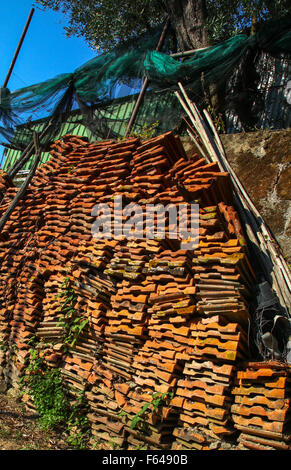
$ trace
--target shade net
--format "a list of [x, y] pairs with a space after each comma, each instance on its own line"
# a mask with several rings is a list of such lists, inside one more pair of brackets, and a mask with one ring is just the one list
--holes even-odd
[[[42, 127], [43, 131], [49, 122], [49, 127], [41, 138], [41, 143], [44, 147], [49, 145], [59, 132], [61, 124], [72, 122], [66, 129], [69, 133], [80, 123], [87, 127], [94, 138], [116, 138], [124, 133], [128, 119], [145, 76], [149, 77], [149, 89], [152, 97], [158, 93], [161, 100], [171, 92], [173, 97], [166, 100], [164, 106], [158, 106], [155, 100], [147, 123], [149, 127], [158, 120], [156, 132], [165, 131], [165, 121], [170, 129], [184, 127], [181, 118], [182, 111], [172, 93], [176, 88], [179, 81], [185, 86], [190, 97], [199, 105], [204, 105], [211, 101], [211, 96], [222, 92], [226, 103], [235, 103], [236, 97], [244, 87], [256, 88], [256, 75], [245, 77], [246, 66], [250, 72], [257, 53], [266, 52], [276, 56], [283, 54], [291, 55], [291, 18], [285, 18], [263, 24], [257, 34], [251, 36], [237, 35], [221, 43], [195, 53], [188, 58], [178, 59], [171, 57], [171, 34], [169, 34], [160, 53], [155, 50], [162, 30], [157, 28], [147, 35], [138, 38], [133, 42], [98, 56], [78, 68], [72, 73], [63, 74], [43, 82], [11, 92], [7, 89], [1, 89], [0, 102], [0, 131], [3, 143], [21, 151], [32, 138], [33, 128], [29, 123], [39, 117], [44, 118]], [[113, 111], [106, 110], [106, 103], [111, 103], [113, 99], [125, 95], [129, 96], [127, 113], [117, 114]], [[227, 89], [227, 84], [236, 69], [236, 91]], [[140, 131], [139, 115], [134, 125], [136, 130]], [[78, 109], [78, 119], [72, 119], [72, 114]], [[15, 130], [23, 129], [20, 133]], [[100, 103], [104, 107], [100, 110]], [[224, 111], [228, 110], [225, 104]]]

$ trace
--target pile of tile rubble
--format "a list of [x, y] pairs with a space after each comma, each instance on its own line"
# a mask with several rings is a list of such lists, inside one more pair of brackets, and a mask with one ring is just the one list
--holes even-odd
[[[66, 387], [72, 399], [84, 391], [89, 408], [88, 416], [92, 432], [91, 445], [98, 440], [99, 448], [202, 450], [220, 447], [229, 448], [289, 448], [288, 425], [290, 388], [288, 368], [276, 364], [250, 363], [248, 333], [251, 320], [248, 307], [256, 280], [248, 258], [245, 240], [237, 213], [233, 207], [233, 193], [229, 175], [219, 171], [216, 163], [208, 163], [196, 153], [188, 159], [178, 137], [168, 133], [142, 143], [136, 138], [118, 142], [110, 141], [90, 143], [79, 137], [68, 135], [52, 144], [50, 160], [38, 169], [25, 196], [16, 207], [0, 236], [1, 274], [0, 343], [0, 373], [15, 387], [29, 360], [30, 340], [34, 335], [49, 367], [59, 367]], [[125, 238], [118, 224], [113, 238], [93, 239], [91, 230], [96, 218], [92, 209], [99, 202], [113, 209], [114, 196], [122, 196], [123, 204], [136, 203], [143, 208], [148, 204], [180, 204], [188, 202], [199, 204], [199, 245], [189, 250], [182, 250], [179, 241], [170, 236], [174, 229], [168, 220], [166, 239], [147, 239], [144, 219], [138, 226], [140, 237]], [[60, 320], [62, 288], [68, 278], [75, 293], [74, 309], [88, 322], [72, 346], [65, 347], [65, 330]], [[0, 191], [4, 196], [0, 209], [3, 215], [18, 190], [1, 174]], [[124, 223], [130, 216], [119, 213], [120, 219]], [[28, 406], [33, 406], [30, 397], [24, 396]]]

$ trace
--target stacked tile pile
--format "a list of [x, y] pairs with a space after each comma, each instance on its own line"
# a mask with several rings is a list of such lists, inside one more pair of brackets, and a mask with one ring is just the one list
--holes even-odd
[[101, 347], [107, 322], [107, 313], [111, 306], [111, 296], [116, 292], [115, 282], [100, 271], [100, 267], [112, 256], [112, 247], [114, 243], [107, 241], [99, 241], [95, 243], [80, 245], [83, 250], [79, 250], [72, 260], [72, 276], [76, 301], [75, 309], [80, 312], [87, 320], [87, 325], [78, 337], [78, 341], [73, 349], [75, 354], [85, 358], [96, 357], [98, 351]]
[[48, 344], [60, 344], [63, 342], [64, 334], [63, 328], [58, 325], [60, 312], [59, 313], [60, 305], [59, 296], [61, 291], [61, 287], [64, 279], [60, 273], [56, 273], [51, 275], [48, 279], [44, 281], [43, 287], [45, 294], [42, 304], [42, 318], [38, 325], [36, 332], [36, 336], [44, 342]]
[[231, 408], [232, 416], [236, 429], [240, 431], [238, 440], [240, 444], [239, 448], [244, 450], [248, 449], [255, 450], [290, 450], [291, 446], [290, 427], [290, 387], [291, 383], [290, 366], [274, 361], [262, 363], [247, 363], [244, 368], [237, 371], [235, 385], [232, 392], [235, 397], [234, 403]]
[[[101, 397], [104, 392], [104, 378], [98, 366], [94, 373], [98, 370], [97, 379], [89, 395], [93, 407], [98, 403], [99, 409], [104, 407], [105, 402], [112, 411], [110, 419], [119, 429], [121, 422], [126, 423], [126, 427], [130, 434], [129, 440], [134, 444], [136, 431], [129, 426], [133, 416], [140, 410], [140, 403], [133, 409], [129, 403], [137, 393], [129, 388], [132, 378], [135, 371], [134, 362], [138, 353], [148, 336], [148, 322], [149, 318], [148, 307], [149, 297], [156, 289], [156, 284], [145, 279], [146, 266], [152, 256], [157, 253], [164, 247], [168, 248], [172, 245], [165, 241], [145, 240], [145, 223], [143, 219], [135, 231], [134, 239], [125, 240], [119, 227], [115, 227], [115, 235], [120, 241], [116, 247], [114, 255], [104, 272], [118, 281], [116, 294], [111, 297], [111, 310], [107, 312], [108, 324], [105, 329], [102, 366], [113, 375], [108, 392], [108, 379], [107, 377], [106, 396]], [[172, 134], [168, 133], [156, 139], [152, 139], [140, 146], [132, 153], [130, 161], [130, 175], [126, 175], [127, 168], [124, 164], [122, 177], [126, 179], [122, 182], [110, 187], [115, 189], [115, 195], [122, 196], [124, 204], [137, 201], [144, 209], [144, 204], [149, 201], [155, 203], [158, 194], [168, 186], [165, 174], [177, 157], [178, 152], [185, 153]], [[93, 432], [96, 438], [100, 439], [105, 449], [111, 440], [119, 442], [118, 436], [114, 435], [114, 429], [107, 433], [104, 428], [104, 419], [110, 428], [107, 417], [100, 413], [102, 420], [95, 416], [93, 426]], [[111, 195], [106, 195], [99, 200], [113, 209], [113, 199]], [[125, 223], [128, 218], [120, 213], [120, 221]], [[116, 389], [119, 380], [124, 382]], [[124, 149], [131, 150], [126, 143]], [[124, 151], [125, 156], [129, 155]], [[116, 399], [118, 404], [116, 409]]]
[[[18, 378], [22, 371], [28, 357], [29, 341], [30, 337], [34, 335], [37, 323], [40, 319], [42, 299], [42, 286], [35, 274], [35, 262], [37, 258], [37, 252], [33, 238], [34, 227], [39, 221], [40, 214], [35, 210], [42, 201], [41, 196], [30, 192], [25, 200], [20, 201], [1, 232], [1, 247], [0, 251], [1, 265], [0, 284], [1, 294], [0, 328], [0, 341], [2, 346], [0, 352], [0, 366], [7, 381], [18, 387]], [[1, 215], [3, 215], [11, 203], [17, 193], [18, 188], [9, 187], [1, 203]]]
[[[180, 141], [170, 132], [142, 143], [137, 138], [119, 142], [108, 141], [91, 143], [84, 139], [68, 135], [55, 142], [51, 150], [51, 159], [38, 169], [26, 194], [13, 213], [1, 234], [0, 249], [1, 268], [0, 287], [3, 300], [0, 310], [0, 339], [6, 347], [0, 351], [0, 373], [15, 382], [29, 360], [30, 339], [35, 335], [40, 341], [39, 346], [48, 366], [59, 368], [72, 401], [84, 392], [90, 410], [88, 416], [92, 431], [92, 445], [98, 441], [100, 448], [201, 449], [213, 448], [219, 440], [235, 437], [234, 432], [241, 431], [240, 442], [245, 449], [255, 445], [286, 448], [285, 423], [288, 417], [287, 408], [288, 377], [282, 369], [275, 368], [269, 377], [278, 396], [264, 395], [258, 384], [269, 372], [238, 372], [237, 380], [256, 381], [255, 397], [249, 397], [247, 385], [237, 384], [232, 392], [237, 367], [248, 358], [248, 329], [250, 320], [248, 305], [256, 280], [249, 261], [243, 232], [233, 205], [233, 194], [229, 174], [220, 172], [216, 163], [209, 164], [197, 155], [187, 159]], [[158, 232], [153, 239], [146, 238], [147, 221], [140, 215], [129, 238], [124, 236], [121, 224], [112, 228], [108, 214], [104, 218], [105, 238], [99, 239], [95, 205], [100, 202], [113, 211], [117, 195], [124, 205], [137, 202], [144, 211], [147, 204], [184, 205], [178, 213], [178, 223], [191, 212], [189, 203], [199, 204], [199, 244], [195, 245], [198, 232], [189, 238], [194, 242], [191, 249], [182, 250], [176, 236], [177, 225], [167, 216], [165, 229], [166, 240]], [[62, 303], [64, 299], [64, 282], [68, 278], [74, 291], [73, 310], [83, 326], [76, 340], [67, 340], [68, 329], [62, 320]], [[8, 187], [0, 207], [2, 215], [18, 190]], [[117, 211], [121, 222], [131, 224], [131, 214]], [[152, 212], [149, 218], [156, 230], [158, 217]], [[263, 390], [271, 391], [267, 381]], [[268, 409], [268, 419], [263, 412]]]
[[15, 387], [18, 387], [18, 380], [26, 364], [29, 355], [30, 339], [35, 333], [36, 328], [41, 318], [41, 308], [43, 297], [43, 293], [42, 286], [39, 279], [35, 276], [34, 266], [29, 264], [29, 260], [22, 270], [21, 274], [18, 278], [17, 283], [17, 295], [14, 299], [13, 314], [9, 322], [9, 338], [6, 344], [8, 348], [6, 362], [6, 366], [4, 369], [4, 373], [9, 382]]
[[2, 200], [6, 193], [8, 188], [12, 186], [13, 186], [12, 182], [8, 175], [2, 170], [0, 170], [0, 201]]
[[176, 393], [171, 404], [181, 410], [178, 424], [173, 433], [175, 439], [172, 449], [210, 449], [223, 438], [229, 439], [235, 434], [230, 414], [231, 400], [231, 389], [234, 379], [235, 365], [248, 356], [247, 328], [250, 319], [247, 307], [247, 303], [251, 296], [251, 287], [256, 282], [247, 257], [244, 236], [236, 213], [232, 206], [232, 189], [228, 173], [220, 173], [216, 164], [208, 164], [202, 159], [195, 155], [188, 163], [181, 159], [171, 170], [173, 177], [181, 182], [192, 200], [199, 202], [199, 246], [193, 251], [192, 268], [196, 291], [196, 312], [197, 318], [193, 318], [190, 325], [190, 346], [186, 351], [187, 357], [183, 372], [183, 377], [178, 381]]
[[180, 425], [175, 429], [174, 434], [177, 439], [173, 449], [185, 448], [204, 449], [214, 442], [218, 442], [223, 438], [230, 438], [234, 433], [230, 414], [231, 400], [231, 389], [234, 379], [235, 365], [239, 359], [237, 354], [245, 340], [245, 334], [238, 324], [228, 322], [217, 316], [210, 320], [202, 318], [192, 321], [191, 330], [191, 336], [193, 342], [192, 351], [188, 350], [189, 358], [185, 365], [183, 372], [183, 378], [178, 381], [176, 395], [171, 404], [182, 409], [179, 419]]
[[[177, 411], [169, 406], [170, 398], [175, 389], [177, 380], [183, 369], [184, 352], [189, 342], [189, 319], [195, 310], [195, 302], [194, 298], [195, 290], [190, 273], [191, 262], [188, 253], [182, 250], [174, 252], [163, 249], [146, 264], [147, 275], [144, 284], [152, 287], [148, 300], [149, 305], [148, 312], [149, 316], [147, 336], [143, 346], [137, 352], [133, 363], [134, 373], [132, 378], [133, 386], [128, 395], [128, 400], [123, 409], [126, 415], [127, 430], [129, 434], [128, 441], [132, 446], [143, 448], [153, 446], [160, 449], [169, 447], [172, 437], [172, 433], [177, 417]], [[136, 416], [140, 416], [140, 420], [132, 427]]]
[[[139, 355], [150, 334], [149, 320], [152, 313], [149, 307], [150, 297], [156, 292], [157, 284], [155, 280], [145, 276], [151, 259], [163, 250], [171, 248], [173, 244], [170, 240], [163, 240], [159, 241], [142, 239], [128, 242], [113, 260], [107, 272], [122, 279], [115, 299], [113, 299], [112, 320], [108, 329], [113, 334], [114, 324], [116, 333], [122, 333], [125, 329], [130, 346], [127, 356], [127, 372], [131, 378], [131, 387], [119, 402], [122, 406], [122, 420], [126, 425], [128, 436], [127, 441], [132, 448], [148, 445], [156, 445], [160, 447], [166, 447], [162, 440], [168, 439], [169, 429], [166, 424], [162, 429], [157, 429], [160, 425], [152, 413], [147, 414], [153, 430], [147, 432], [147, 438], [143, 439], [144, 433], [140, 433], [140, 425], [144, 422], [143, 418], [136, 427], [131, 425], [134, 419], [142, 410], [145, 404], [152, 400], [152, 394], [155, 389], [153, 380], [155, 373], [153, 361], [145, 370], [147, 380], [152, 383], [148, 389], [151, 393], [141, 393], [142, 388], [140, 384], [145, 379], [138, 376], [140, 368]], [[130, 180], [133, 190], [139, 193], [138, 202], [145, 208], [144, 204], [149, 203], [154, 204], [163, 202], [163, 195], [167, 194], [168, 199], [173, 195], [169, 193], [167, 171], [180, 153], [184, 155], [184, 151], [172, 134], [168, 133], [155, 139], [152, 139], [138, 147], [132, 158]], [[145, 221], [143, 220], [139, 227], [139, 238], [145, 237]], [[126, 307], [126, 317], [123, 321], [124, 327], [119, 319], [123, 307]], [[131, 345], [130, 334], [135, 340], [134, 350]], [[154, 219], [153, 230], [157, 230], [157, 220]], [[135, 255], [139, 257], [135, 263], [131, 262]], [[163, 371], [163, 367], [157, 370], [162, 375]], [[127, 324], [137, 327], [128, 329]], [[164, 412], [169, 414], [165, 407]], [[167, 192], [163, 192], [167, 187]]]
[[[110, 297], [115, 291], [114, 283], [109, 279], [99, 274], [96, 268], [91, 266], [87, 267], [79, 265], [79, 269], [74, 271], [72, 277], [72, 284], [75, 297], [74, 308], [76, 318], [79, 318], [79, 324], [81, 328], [76, 339], [72, 338], [68, 343], [69, 351], [63, 358], [63, 362], [61, 372], [68, 391], [71, 396], [77, 396], [85, 391], [89, 376], [92, 370], [95, 359], [99, 357], [100, 353], [103, 349], [103, 334], [106, 324], [106, 313], [110, 306]], [[76, 257], [72, 262], [76, 263]]]
[[92, 371], [88, 378], [88, 383], [91, 384], [90, 390], [86, 391], [86, 397], [90, 410], [87, 416], [91, 426], [91, 435], [90, 444], [93, 448], [98, 442], [98, 449], [107, 450], [118, 448], [123, 448], [126, 444], [126, 437], [125, 426], [123, 422], [121, 413], [130, 385], [128, 380], [114, 372], [103, 366], [101, 361], [94, 363]]
[[122, 244], [118, 242], [115, 253], [104, 272], [107, 276], [111, 273], [111, 279], [116, 279], [116, 289], [110, 299], [110, 307], [106, 312], [106, 325], [104, 330], [102, 351], [100, 351], [100, 357], [94, 363], [92, 373], [89, 380], [92, 384], [91, 390], [86, 395], [91, 411], [88, 416], [92, 429], [92, 445], [97, 440], [100, 448], [107, 449], [123, 446], [125, 442], [125, 427], [120, 414], [126, 401], [129, 385], [132, 375], [132, 363], [137, 352], [145, 340], [147, 317], [147, 308], [146, 301], [150, 291], [138, 283], [140, 272], [137, 278], [132, 275], [137, 266], [139, 270], [141, 261], [143, 267], [146, 256], [145, 250]]

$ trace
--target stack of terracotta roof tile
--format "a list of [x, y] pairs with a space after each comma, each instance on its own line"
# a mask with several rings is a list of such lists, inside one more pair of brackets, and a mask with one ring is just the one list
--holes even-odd
[[41, 320], [42, 308], [43, 292], [41, 280], [36, 275], [34, 266], [32, 262], [36, 253], [32, 253], [30, 260], [27, 252], [26, 266], [23, 269], [17, 281], [17, 289], [14, 298], [14, 304], [13, 313], [9, 320], [9, 336], [6, 343], [8, 350], [8, 355], [5, 369], [4, 370], [6, 377], [13, 386], [17, 386], [18, 378], [26, 365], [29, 353], [30, 341], [34, 335], [38, 324]]
[[130, 285], [124, 281], [117, 284], [117, 291], [115, 295], [111, 297], [111, 303], [112, 309], [107, 313], [108, 325], [105, 329], [105, 341], [103, 351], [103, 362], [109, 370], [112, 370], [129, 379], [131, 378], [132, 370], [132, 363], [139, 349], [143, 344], [146, 337], [148, 316], [147, 309], [147, 301], [152, 288], [140, 285]]
[[[0, 339], [6, 347], [0, 351], [0, 372], [14, 382], [28, 360], [29, 341], [34, 334], [40, 339], [41, 353], [50, 367], [59, 367], [72, 402], [84, 391], [90, 410], [88, 416], [92, 430], [92, 446], [97, 439], [101, 448], [206, 449], [214, 447], [219, 440], [234, 437], [233, 420], [241, 434], [239, 439], [243, 448], [287, 448], [287, 440], [289, 376], [282, 367], [254, 369], [252, 364], [238, 374], [233, 396], [231, 392], [237, 367], [248, 358], [247, 330], [249, 323], [248, 305], [256, 280], [249, 261], [243, 233], [234, 207], [231, 181], [228, 174], [220, 172], [216, 163], [208, 164], [196, 154], [188, 160], [179, 139], [168, 133], [141, 143], [137, 138], [119, 142], [109, 141], [90, 143], [85, 139], [68, 135], [55, 142], [51, 150], [51, 159], [37, 170], [29, 188], [6, 224], [0, 238], [0, 293], [3, 299], [0, 310]], [[121, 223], [114, 227], [114, 233], [105, 233], [109, 239], [94, 237], [95, 204], [104, 203], [113, 211], [115, 196], [121, 196], [124, 204], [136, 201], [144, 211], [146, 204], [168, 204], [199, 203], [199, 245], [191, 250], [181, 250], [179, 240], [171, 238], [177, 227], [166, 217], [164, 234], [157, 233], [157, 216], [152, 215], [154, 234], [149, 240], [144, 218], [132, 238], [125, 237], [121, 224], [130, 220], [129, 214], [119, 213]], [[68, 276], [74, 290], [74, 310], [84, 324], [74, 344], [67, 345], [67, 331], [62, 321], [63, 282]], [[18, 190], [8, 186], [0, 208], [3, 215]], [[179, 213], [180, 217], [191, 212], [189, 204]]]
[[7, 353], [10, 328], [10, 322], [13, 318], [13, 313], [15, 301], [15, 289], [17, 281], [17, 272], [15, 259], [14, 257], [18, 255], [18, 250], [12, 248], [8, 249], [3, 247], [4, 243], [1, 243], [1, 261], [0, 284], [1, 307], [0, 308], [0, 373], [3, 374], [3, 367], [7, 361]]
[[0, 170], [0, 201], [2, 200], [6, 193], [8, 188], [12, 186], [13, 185], [11, 180], [7, 174], [2, 170]]
[[226, 438], [231, 437], [234, 431], [230, 416], [231, 398], [230, 392], [234, 377], [234, 366], [242, 360], [248, 357], [248, 346], [246, 330], [250, 319], [247, 308], [247, 302], [251, 294], [250, 289], [255, 280], [245, 252], [245, 242], [237, 214], [231, 205], [233, 200], [231, 184], [228, 173], [220, 173], [216, 164], [206, 164], [204, 160], [195, 156], [188, 162], [181, 160], [174, 165], [171, 172], [173, 178], [183, 183], [186, 192], [190, 193], [191, 197], [199, 203], [199, 245], [194, 251], [192, 261], [197, 302], [196, 311], [200, 318], [192, 319], [190, 327], [191, 334], [183, 376], [178, 382], [176, 394], [171, 403], [180, 410], [179, 422], [173, 433], [175, 438], [172, 449], [205, 449], [214, 445], [222, 436]]
[[114, 255], [110, 263], [107, 267], [104, 272], [109, 275], [113, 276], [114, 278], [134, 281], [135, 283], [142, 280], [144, 278], [143, 271], [146, 262], [148, 258], [145, 248], [141, 247], [137, 247], [135, 248], [121, 242], [116, 248]]
[[[78, 317], [80, 329], [77, 336], [67, 340], [69, 348], [68, 353], [63, 356], [63, 360], [61, 372], [67, 389], [72, 397], [76, 397], [80, 391], [84, 392], [88, 383], [88, 378], [93, 367], [94, 360], [99, 357], [103, 349], [103, 334], [106, 323], [106, 315], [107, 311], [110, 307], [110, 297], [115, 291], [115, 287], [113, 282], [100, 273], [94, 265], [94, 257], [89, 265], [83, 264], [78, 266], [78, 269], [74, 269], [71, 276], [75, 299], [74, 306], [76, 321]], [[76, 258], [72, 261], [76, 263]]]
[[[88, 416], [91, 423], [93, 436], [101, 442], [103, 448], [112, 448], [113, 443], [117, 445], [123, 445], [125, 437], [125, 428], [120, 414], [126, 401], [133, 370], [132, 363], [138, 351], [146, 339], [147, 323], [148, 316], [147, 311], [147, 299], [155, 286], [148, 286], [141, 283], [144, 278], [142, 270], [149, 257], [145, 247], [138, 247], [137, 243], [133, 241], [124, 241], [115, 246], [115, 255], [103, 273], [111, 275], [112, 279], [120, 279], [116, 286], [116, 293], [112, 295], [110, 300], [111, 308], [106, 311], [106, 326], [104, 332], [104, 341], [100, 359], [94, 363], [92, 376], [90, 380], [93, 384], [91, 391], [87, 394], [89, 404], [92, 411]], [[137, 266], [139, 271], [137, 279], [132, 275]], [[154, 250], [158, 243], [151, 244]]]
[[81, 359], [77, 354], [76, 356], [73, 352], [63, 357], [60, 371], [63, 378], [63, 383], [66, 389], [67, 394], [72, 400], [80, 398], [84, 393], [87, 387], [88, 381], [93, 365], [93, 361], [89, 361]]
[[[28, 288], [26, 283], [31, 280], [34, 273], [33, 267], [36, 255], [34, 243], [31, 243], [33, 238], [33, 225], [37, 218], [34, 214], [29, 215], [29, 210], [34, 207], [38, 200], [37, 195], [34, 202], [34, 196], [30, 193], [26, 202], [22, 201], [17, 207], [4, 227], [1, 233], [0, 254], [1, 267], [0, 278], [0, 294], [1, 298], [0, 319], [0, 367], [3, 373], [15, 383], [22, 367], [24, 360], [25, 353], [23, 351], [18, 353], [18, 360], [16, 350], [24, 347], [30, 337], [30, 333], [25, 331], [25, 325], [29, 323], [28, 315], [24, 309], [33, 309], [34, 298], [33, 289]], [[0, 211], [2, 217], [16, 195], [18, 188], [8, 187], [4, 197], [1, 202]], [[29, 331], [33, 331], [34, 318], [31, 323]], [[25, 321], [22, 314], [26, 314], [26, 321]], [[18, 346], [14, 343], [18, 342]]]
[[[100, 197], [103, 196], [107, 189], [105, 182], [99, 183], [93, 179], [93, 174], [99, 174], [100, 170], [100, 165], [102, 165], [107, 149], [102, 147], [99, 150], [98, 146], [96, 149], [85, 148], [82, 158], [72, 171], [72, 177], [78, 181], [83, 181], [80, 185], [80, 189], [75, 197], [71, 199], [69, 212], [70, 214], [70, 236], [79, 240], [83, 240], [90, 241], [92, 236], [91, 231], [94, 218], [92, 214], [92, 210]], [[74, 179], [72, 182], [73, 187], [77, 186]]]
[[108, 146], [106, 155], [100, 164], [100, 171], [99, 175], [100, 180], [109, 184], [113, 192], [115, 192], [115, 187], [119, 185], [121, 181], [126, 179], [126, 178], [130, 173], [130, 162], [133, 153], [138, 145], [139, 139], [130, 139], [127, 141], [122, 141], [112, 144]]
[[246, 364], [245, 367], [237, 371], [235, 386], [232, 391], [235, 397], [235, 403], [231, 406], [232, 416], [236, 428], [241, 432], [238, 440], [240, 444], [239, 448], [243, 449], [260, 450], [288, 450], [291, 448], [290, 425], [290, 389], [291, 383], [290, 366], [275, 361], [262, 363], [251, 362]]
[[193, 343], [188, 350], [189, 359], [186, 363], [183, 372], [184, 378], [179, 381], [176, 392], [176, 396], [171, 403], [182, 409], [180, 416], [180, 426], [173, 432], [177, 439], [176, 445], [180, 446], [183, 441], [186, 448], [193, 448], [202, 449], [212, 442], [233, 435], [233, 428], [230, 415], [231, 397], [231, 389], [234, 378], [234, 365], [247, 354], [247, 343], [245, 333], [237, 323], [231, 323], [219, 316], [208, 319], [201, 319], [193, 320], [190, 329]]
[[[195, 290], [189, 272], [189, 260], [187, 252], [183, 251], [173, 253], [168, 250], [163, 250], [147, 263], [147, 276], [144, 283], [157, 288], [150, 295], [148, 301], [150, 305], [147, 338], [144, 344], [137, 353], [132, 365], [134, 369], [133, 382], [135, 387], [127, 394], [128, 399], [123, 408], [127, 425], [126, 429], [130, 435], [129, 442], [136, 446], [154, 446], [158, 448], [168, 448], [171, 440], [177, 412], [169, 406], [170, 397], [175, 388], [178, 378], [183, 370], [184, 353], [189, 341], [189, 319], [195, 310], [194, 299]], [[140, 421], [134, 429], [132, 425], [136, 415], [141, 414], [144, 407], [148, 410], [142, 417]], [[158, 411], [154, 409], [154, 404], [160, 401], [161, 401]], [[147, 428], [142, 433], [140, 426]]]
[[223, 201], [226, 203], [232, 200], [233, 197], [231, 181], [228, 173], [220, 172], [219, 168], [217, 163], [207, 163], [205, 159], [195, 154], [188, 160], [181, 158], [175, 163], [170, 171], [170, 173], [174, 179], [179, 181], [190, 195], [192, 200], [199, 200], [202, 205], [211, 205], [219, 203]]
[[[181, 157], [185, 158], [185, 152], [179, 139], [174, 136], [170, 131], [160, 136], [148, 140], [139, 146], [133, 156], [131, 163], [132, 168], [131, 175], [131, 179], [138, 184], [143, 182], [146, 183], [142, 186], [150, 196], [161, 189], [160, 183], [163, 181], [162, 175], [165, 175], [172, 165]], [[142, 175], [160, 175], [161, 179], [155, 178], [151, 181], [156, 185], [152, 187], [149, 185], [150, 181], [148, 178], [143, 180], [138, 178]]]
[[101, 363], [95, 362], [91, 373], [88, 378], [88, 382], [91, 386], [90, 390], [86, 391], [86, 396], [90, 410], [87, 416], [91, 426], [92, 437], [90, 443], [93, 446], [98, 443], [98, 448], [106, 450], [117, 448], [122, 448], [126, 443], [126, 437], [125, 426], [122, 420], [122, 408], [130, 386], [126, 379], [113, 372]]
[[85, 326], [78, 336], [78, 340], [72, 348], [75, 355], [88, 360], [92, 360], [96, 356], [103, 346], [104, 332], [107, 322], [107, 313], [111, 307], [111, 297], [116, 291], [114, 282], [98, 272], [96, 268], [79, 266], [78, 272], [73, 271], [73, 287], [76, 297], [76, 303], [74, 307], [78, 313], [86, 322]]
[[38, 325], [36, 332], [36, 336], [41, 339], [43, 343], [53, 345], [63, 343], [64, 335], [64, 328], [59, 323], [60, 311], [61, 305], [59, 296], [61, 295], [62, 288], [62, 284], [64, 281], [64, 277], [60, 272], [56, 272], [51, 274], [48, 279], [44, 281], [43, 287], [45, 294], [45, 296], [42, 302], [42, 318]]
[[[219, 204], [218, 207], [200, 208], [200, 228], [202, 232], [198, 248], [194, 251], [193, 264], [193, 269], [199, 293], [199, 311], [204, 315], [211, 315], [218, 314], [223, 310], [223, 315], [238, 321], [246, 322], [248, 317], [246, 305], [252, 294], [252, 290], [256, 280], [246, 253], [245, 243], [240, 225], [238, 224], [236, 212], [229, 206]], [[227, 221], [226, 208], [233, 216], [233, 222]]]

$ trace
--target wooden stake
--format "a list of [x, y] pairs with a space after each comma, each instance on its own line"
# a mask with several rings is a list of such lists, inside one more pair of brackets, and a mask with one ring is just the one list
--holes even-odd
[[34, 141], [35, 155], [35, 159], [32, 167], [26, 179], [23, 183], [12, 202], [2, 217], [0, 221], [0, 234], [4, 227], [10, 216], [19, 202], [22, 198], [26, 191], [30, 183], [30, 182], [34, 175], [41, 157], [41, 149], [39, 143], [39, 139], [38, 135], [34, 131]]
[[[7, 172], [8, 176], [12, 179], [13, 179], [33, 154], [34, 153], [35, 145], [34, 140], [32, 140], [23, 151], [20, 156], [18, 160], [16, 162]], [[51, 120], [49, 122], [45, 128], [40, 135], [39, 138], [40, 141], [48, 132], [50, 128], [51, 124]]]

